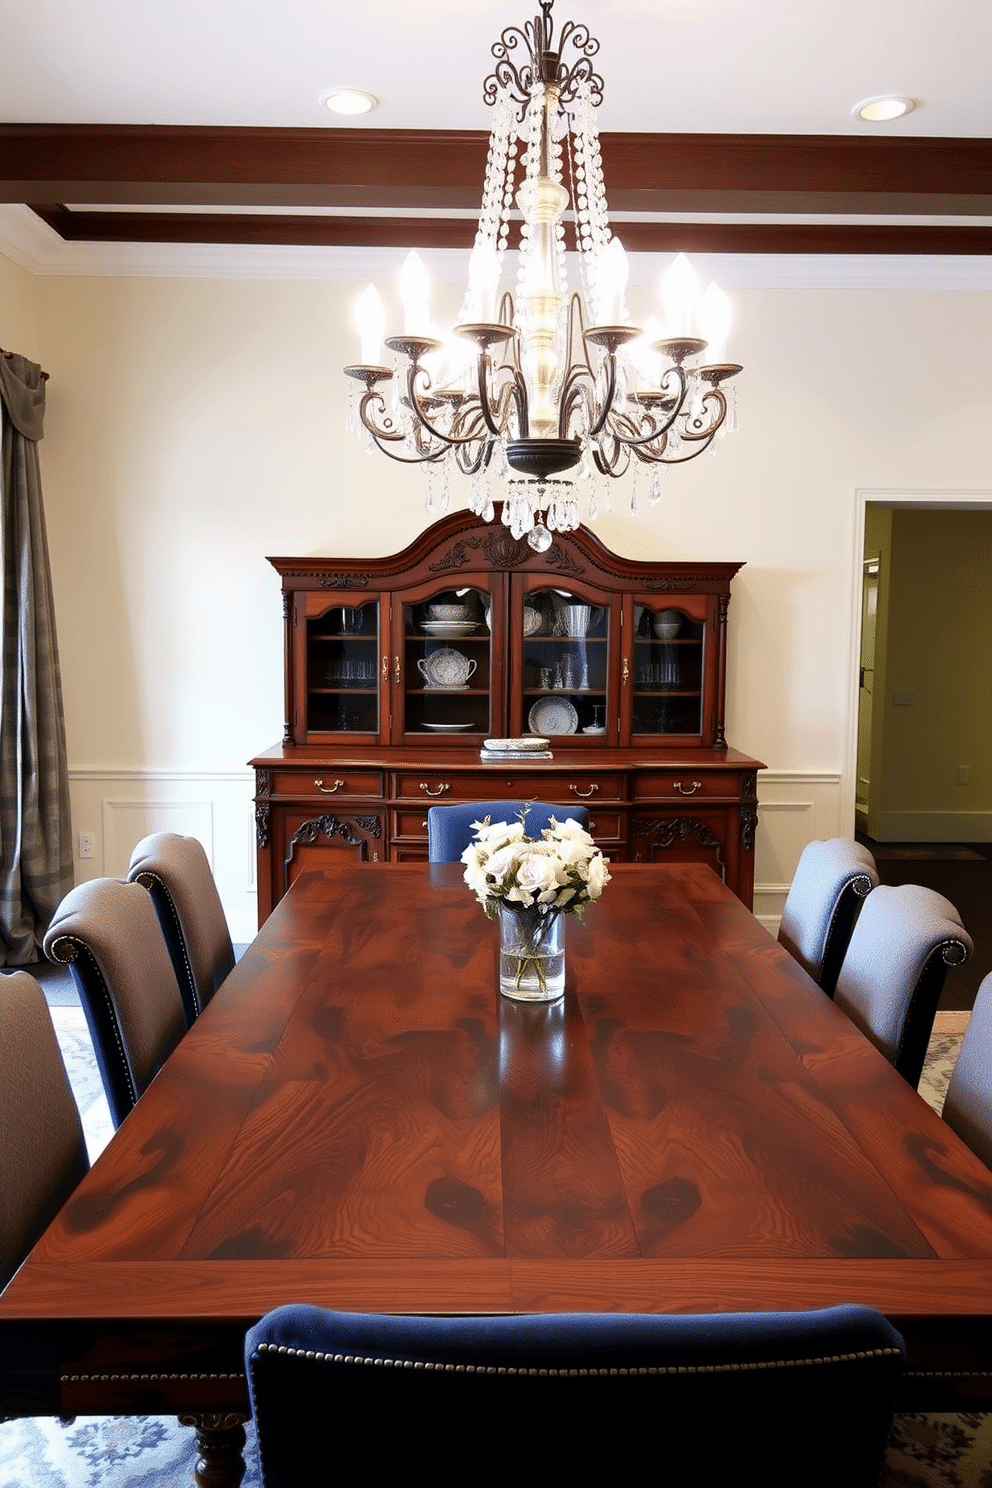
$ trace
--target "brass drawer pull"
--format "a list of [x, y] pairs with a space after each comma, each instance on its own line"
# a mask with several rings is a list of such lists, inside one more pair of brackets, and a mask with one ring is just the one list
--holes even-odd
[[687, 790], [683, 787], [682, 783], [678, 781], [674, 782], [673, 787], [674, 790], [685, 796], [690, 796], [703, 787], [701, 782], [697, 780], [692, 782], [691, 788]]
[[323, 793], [332, 794], [343, 788], [346, 782], [342, 779], [336, 779], [330, 787], [325, 786], [322, 778], [314, 780], [315, 787]]
[[587, 790], [582, 790], [574, 784], [569, 786], [569, 790], [578, 797], [582, 798], [586, 798], [590, 797], [600, 789], [597, 783], [592, 783]]
[[440, 784], [436, 790], [432, 790], [426, 782], [420, 782], [419, 789], [428, 796], [437, 797], [450, 790], [450, 784], [446, 783]]

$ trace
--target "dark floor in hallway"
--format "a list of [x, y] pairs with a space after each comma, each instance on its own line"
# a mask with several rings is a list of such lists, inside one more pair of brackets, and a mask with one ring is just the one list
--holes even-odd
[[953, 903], [974, 942], [974, 954], [964, 966], [949, 968], [940, 1003], [942, 1010], [971, 1009], [979, 983], [992, 969], [992, 844], [879, 843], [858, 832], [857, 837], [874, 855], [882, 884], [895, 885], [914, 883], [934, 889]]

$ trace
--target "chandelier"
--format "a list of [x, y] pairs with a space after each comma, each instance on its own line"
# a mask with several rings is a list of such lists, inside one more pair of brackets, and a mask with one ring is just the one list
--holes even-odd
[[[360, 424], [369, 443], [400, 462], [425, 466], [431, 476], [427, 506], [432, 511], [438, 475], [446, 508], [451, 470], [471, 478], [470, 508], [487, 522], [495, 518], [494, 495], [503, 501], [502, 521], [539, 552], [551, 545], [551, 533], [579, 526], [579, 492], [589, 490], [588, 517], [597, 514], [597, 496], [633, 466], [632, 509], [636, 509], [638, 472], [650, 470], [649, 500], [660, 498], [660, 467], [693, 460], [735, 424], [722, 384], [743, 369], [725, 358], [730, 306], [714, 283], [699, 297], [694, 273], [681, 254], [661, 280], [662, 320], [633, 327], [625, 303], [627, 265], [622, 246], [609, 227], [596, 119], [604, 82], [591, 65], [600, 45], [585, 26], [566, 21], [555, 41], [551, 0], [539, 0], [541, 14], [522, 27], [508, 27], [491, 49], [497, 65], [484, 84], [484, 100], [494, 109], [481, 212], [455, 339], [440, 340], [431, 321], [426, 273], [416, 253], [409, 254], [400, 277], [405, 331], [384, 340], [396, 364], [380, 364], [386, 312], [376, 289], [369, 285], [357, 304], [362, 361], [343, 370], [361, 385], [352, 401], [351, 425]], [[499, 290], [511, 225], [521, 221], [515, 291]], [[581, 288], [568, 294], [565, 216], [569, 208]]]

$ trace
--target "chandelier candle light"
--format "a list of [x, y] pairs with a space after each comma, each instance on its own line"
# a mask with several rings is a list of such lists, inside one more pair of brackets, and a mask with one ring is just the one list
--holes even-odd
[[607, 861], [587, 831], [575, 820], [552, 821], [537, 840], [526, 835], [525, 826], [529, 805], [520, 810], [517, 822], [474, 821], [475, 839], [462, 853], [466, 883], [473, 889], [488, 918], [500, 920], [500, 992], [516, 1000], [550, 1002], [562, 996], [565, 990], [564, 915], [583, 915], [586, 906], [599, 897], [610, 878]]
[[[649, 497], [660, 497], [659, 467], [695, 459], [731, 421], [722, 384], [742, 369], [726, 359], [729, 303], [714, 283], [699, 297], [694, 272], [681, 254], [662, 279], [662, 324], [652, 318], [642, 329], [627, 323], [625, 252], [609, 226], [596, 119], [604, 83], [590, 62], [600, 48], [586, 26], [567, 21], [555, 40], [551, 0], [539, 0], [541, 14], [522, 27], [508, 27], [492, 48], [497, 67], [484, 83], [484, 98], [494, 111], [481, 212], [456, 341], [437, 340], [430, 318], [427, 275], [416, 253], [409, 254], [400, 277], [405, 331], [384, 341], [397, 360], [393, 368], [380, 362], [386, 318], [381, 298], [371, 284], [357, 302], [362, 362], [344, 369], [365, 388], [356, 394], [358, 418], [370, 443], [395, 459], [442, 472], [442, 507], [447, 505], [449, 473], [453, 468], [471, 478], [470, 509], [487, 521], [495, 520], [494, 494], [504, 500], [502, 521], [539, 552], [550, 546], [552, 533], [579, 526], [578, 492], [589, 489], [588, 517], [595, 518], [597, 490], [632, 467], [653, 467]], [[514, 202], [522, 219], [515, 293], [499, 289]], [[564, 217], [570, 207], [582, 291], [568, 294]], [[379, 386], [394, 381], [389, 403]]]

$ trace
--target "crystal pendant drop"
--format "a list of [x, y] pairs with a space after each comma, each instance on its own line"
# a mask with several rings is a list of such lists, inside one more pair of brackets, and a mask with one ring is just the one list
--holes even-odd
[[538, 521], [527, 536], [528, 545], [536, 552], [546, 552], [551, 545], [553, 540], [551, 533], [542, 521]]

